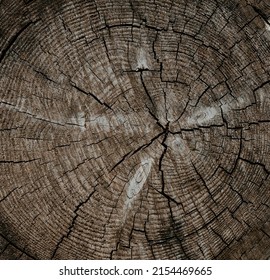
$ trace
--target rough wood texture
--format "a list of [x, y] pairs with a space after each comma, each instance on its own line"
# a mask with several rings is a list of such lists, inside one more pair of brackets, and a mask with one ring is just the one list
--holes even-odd
[[1, 0], [0, 5], [0, 188], [0, 259], [266, 259], [270, 257], [270, 67], [270, 6], [268, 1], [230, 0], [125, 1], [41, 0], [26, 1], [18, 0]]

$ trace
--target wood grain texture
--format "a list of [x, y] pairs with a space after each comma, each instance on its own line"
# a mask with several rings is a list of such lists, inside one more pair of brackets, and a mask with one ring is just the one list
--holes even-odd
[[234, 0], [173, 1], [165, 0], [146, 1], [124, 0], [106, 1], [102, 0], [34, 1], [2, 0], [0, 7], [0, 259], [270, 259], [270, 20], [270, 7], [268, 1]]

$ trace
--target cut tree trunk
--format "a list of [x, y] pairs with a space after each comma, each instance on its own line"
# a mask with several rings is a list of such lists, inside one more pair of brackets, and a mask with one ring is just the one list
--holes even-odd
[[150, 1], [61, 0], [47, 1], [2, 0], [0, 4], [0, 241], [0, 259], [266, 259], [270, 257], [270, 22], [270, 1], [229, 0], [177, 1], [162, 0]]

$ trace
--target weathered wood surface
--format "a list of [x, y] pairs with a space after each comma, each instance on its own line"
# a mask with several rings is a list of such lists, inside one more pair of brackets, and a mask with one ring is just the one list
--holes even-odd
[[128, 1], [37, 0], [32, 1], [2, 0], [0, 4], [0, 200], [0, 259], [253, 259], [267, 259], [270, 255], [270, 66], [270, 8], [268, 1], [217, 0], [189, 1], [184, 0]]

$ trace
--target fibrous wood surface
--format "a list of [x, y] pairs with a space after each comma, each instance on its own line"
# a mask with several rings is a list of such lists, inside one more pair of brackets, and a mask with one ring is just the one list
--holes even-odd
[[0, 244], [0, 259], [267, 259], [270, 255], [270, 62], [270, 7], [268, 1], [217, 0], [189, 1], [184, 0], [128, 1], [38, 0], [34, 1], [2, 0], [0, 4]]

